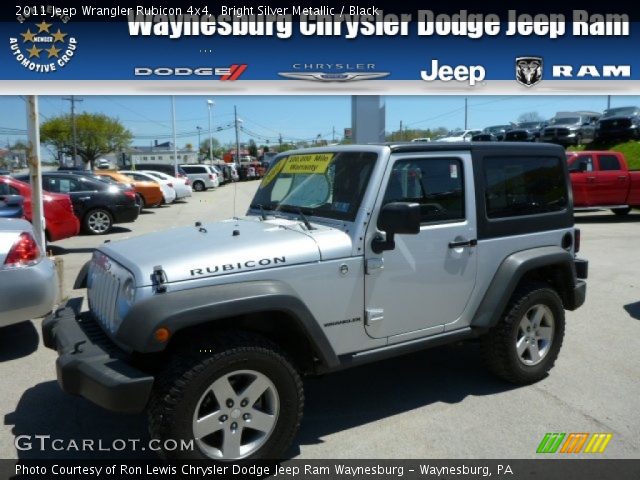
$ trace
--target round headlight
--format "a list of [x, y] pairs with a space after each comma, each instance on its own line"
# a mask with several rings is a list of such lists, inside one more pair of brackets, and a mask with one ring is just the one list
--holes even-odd
[[122, 291], [123, 299], [129, 303], [133, 303], [135, 298], [135, 287], [134, 282], [132, 278], [128, 278], [125, 282], [123, 286]]

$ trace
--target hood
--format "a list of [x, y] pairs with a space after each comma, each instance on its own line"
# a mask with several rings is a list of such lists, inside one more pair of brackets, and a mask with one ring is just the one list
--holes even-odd
[[598, 119], [598, 123], [605, 122], [610, 122], [624, 120], [637, 120], [639, 115], [635, 114], [630, 114], [628, 115], [621, 115], [602, 118]]
[[204, 224], [199, 227], [193, 226], [176, 228], [102, 245], [99, 249], [129, 270], [136, 277], [136, 285], [143, 286], [151, 285], [151, 274], [156, 266], [162, 266], [168, 283], [282, 267], [344, 257], [351, 255], [351, 238], [339, 229], [314, 224], [314, 229], [309, 231], [297, 221], [278, 218], [262, 221], [257, 216]]

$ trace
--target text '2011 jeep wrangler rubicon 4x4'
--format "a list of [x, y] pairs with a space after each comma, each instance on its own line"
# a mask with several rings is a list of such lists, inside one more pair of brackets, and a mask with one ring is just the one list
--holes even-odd
[[168, 439], [192, 441], [196, 447], [181, 457], [226, 460], [281, 457], [291, 442], [300, 424], [303, 406], [302, 375], [320, 374], [449, 342], [480, 337], [488, 367], [504, 379], [521, 385], [541, 380], [553, 366], [562, 343], [565, 326], [564, 311], [576, 309], [585, 301], [587, 261], [575, 259], [580, 233], [573, 228], [572, 200], [565, 154], [560, 146], [525, 143], [477, 144], [433, 143], [343, 146], [287, 152], [276, 158], [261, 183], [246, 217], [173, 229], [168, 243], [164, 232], [101, 245], [78, 277], [77, 288], [87, 285], [89, 312], [63, 308], [45, 320], [42, 331], [45, 345], [58, 351], [57, 370], [59, 384], [68, 393], [80, 395], [105, 408], [122, 412], [148, 412], [151, 436], [163, 442]]

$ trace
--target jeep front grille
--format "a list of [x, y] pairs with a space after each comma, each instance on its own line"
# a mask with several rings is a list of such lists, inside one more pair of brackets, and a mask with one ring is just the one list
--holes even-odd
[[118, 294], [120, 290], [120, 279], [111, 271], [113, 263], [109, 258], [102, 254], [98, 254], [92, 263], [89, 274], [91, 283], [88, 289], [88, 296], [89, 306], [91, 311], [99, 323], [111, 333], [115, 333], [115, 331], [120, 322], [117, 304]]

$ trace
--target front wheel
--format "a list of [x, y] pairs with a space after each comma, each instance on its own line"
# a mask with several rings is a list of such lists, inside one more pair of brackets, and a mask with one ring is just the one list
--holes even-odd
[[243, 459], [263, 459], [280, 458], [289, 446], [298, 428], [301, 419], [304, 400], [302, 382], [297, 372], [287, 358], [275, 345], [259, 336], [238, 335], [219, 342], [211, 348], [205, 348], [189, 360], [177, 359], [174, 365], [159, 381], [148, 412], [151, 437], [160, 440], [160, 446], [172, 439], [193, 442], [194, 449], [189, 451], [163, 451], [166, 458], [192, 459], [212, 459], [218, 461], [231, 461]]
[[549, 285], [542, 283], [530, 283], [519, 288], [514, 294], [501, 320], [482, 339], [483, 354], [488, 368], [499, 377], [516, 384], [530, 384], [545, 378], [557, 359], [563, 340], [565, 325], [564, 311], [562, 301], [556, 292]]

